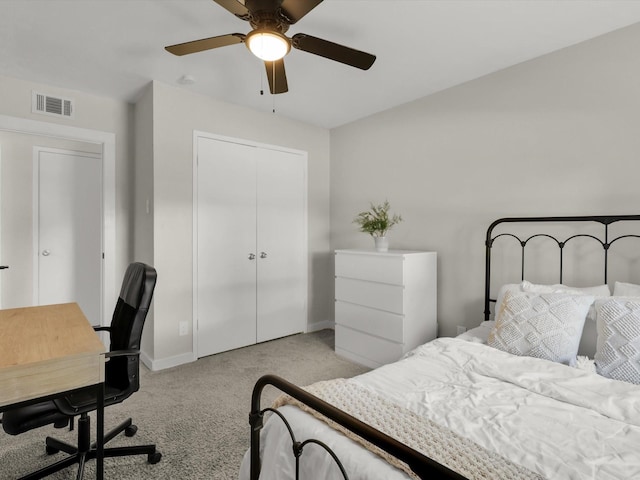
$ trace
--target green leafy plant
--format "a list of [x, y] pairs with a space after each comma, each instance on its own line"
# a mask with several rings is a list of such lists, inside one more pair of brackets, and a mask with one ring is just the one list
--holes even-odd
[[386, 234], [393, 226], [402, 221], [402, 216], [394, 213], [391, 217], [389, 214], [390, 204], [386, 199], [385, 202], [379, 205], [370, 204], [370, 210], [361, 212], [356, 216], [353, 222], [360, 226], [360, 231], [369, 234], [374, 237], [384, 237]]

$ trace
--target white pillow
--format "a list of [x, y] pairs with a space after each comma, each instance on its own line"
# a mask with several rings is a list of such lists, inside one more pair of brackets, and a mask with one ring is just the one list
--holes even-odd
[[503, 303], [505, 294], [508, 292], [521, 292], [526, 291], [540, 293], [552, 293], [558, 285], [541, 285], [533, 284], [525, 280], [517, 284], [506, 284], [502, 285], [496, 298], [496, 303], [494, 311], [494, 321], [498, 316]]
[[[529, 292], [545, 293], [554, 292], [558, 293], [563, 292], [577, 293], [582, 294], [591, 295], [595, 297], [594, 300], [597, 299], [611, 296], [611, 292], [607, 284], [595, 286], [585, 287], [573, 287], [562, 284], [546, 285], [541, 285], [533, 284], [527, 281], [523, 281], [521, 285], [522, 291]], [[595, 322], [596, 318], [595, 303], [591, 305], [587, 318]]]
[[545, 285], [547, 284], [535, 284], [525, 280], [521, 284], [521, 291], [527, 292], [538, 293], [550, 293], [557, 292], [561, 290], [567, 290], [568, 288], [561, 284]]
[[586, 287], [574, 287], [563, 285], [559, 285], [560, 290], [565, 291], [576, 291], [584, 294], [591, 295], [595, 297], [611, 297], [611, 292], [608, 285], [605, 284], [601, 285]]
[[[588, 287], [572, 287], [561, 284], [546, 285], [544, 284], [535, 284], [525, 280], [518, 284], [505, 284], [499, 289], [494, 310], [494, 319], [497, 319], [501, 307], [503, 302], [504, 296], [507, 291], [516, 292], [549, 293], [571, 292], [589, 295], [593, 295], [597, 299], [611, 296], [611, 292], [607, 284]], [[592, 305], [587, 316], [588, 320], [596, 321], [595, 303]], [[631, 284], [622, 284], [637, 287], [637, 293], [628, 296], [640, 296], [640, 286], [636, 286]], [[619, 282], [615, 282], [617, 287]]]
[[640, 297], [615, 297], [596, 301], [597, 323], [598, 334], [595, 360], [597, 372], [603, 376], [636, 384], [640, 384]]
[[629, 283], [620, 282], [616, 281], [614, 284], [614, 296], [629, 297], [640, 297], [640, 285], [633, 284]]
[[[607, 284], [588, 287], [572, 287], [561, 284], [556, 284], [551, 286], [554, 292], [572, 292], [594, 296], [594, 302], [591, 306], [587, 315], [587, 319], [596, 322], [595, 300], [611, 296], [611, 292]], [[525, 284], [530, 282], [523, 282], [523, 291], [537, 291], [535, 290], [529, 290]], [[529, 284], [535, 287], [544, 287], [544, 286]]]
[[470, 329], [461, 334], [456, 337], [457, 338], [472, 342], [486, 344], [488, 336], [495, 324], [495, 321], [484, 321], [478, 326]]
[[497, 318], [501, 307], [503, 303], [504, 297], [507, 291], [516, 292], [522, 292], [521, 282], [516, 284], [505, 284], [500, 287], [496, 300], [494, 311], [494, 320]]
[[525, 292], [515, 293], [507, 290], [495, 326], [488, 337], [488, 345], [516, 355], [523, 355], [541, 358], [573, 366], [575, 361], [587, 313], [594, 297], [587, 295], [564, 293], [537, 293]]

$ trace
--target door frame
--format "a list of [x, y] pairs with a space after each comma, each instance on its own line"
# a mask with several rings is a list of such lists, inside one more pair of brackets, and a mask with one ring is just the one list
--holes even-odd
[[198, 339], [197, 335], [198, 327], [197, 311], [198, 299], [198, 182], [198, 139], [203, 138], [267, 149], [287, 152], [302, 155], [305, 161], [304, 166], [305, 183], [304, 194], [304, 256], [307, 260], [307, 267], [305, 271], [305, 283], [307, 289], [304, 301], [306, 307], [307, 317], [304, 327], [304, 334], [308, 331], [309, 306], [308, 299], [309, 278], [308, 229], [308, 152], [300, 150], [233, 137], [225, 136], [202, 131], [193, 130], [193, 164], [192, 168], [193, 178], [193, 206], [192, 210], [193, 220], [193, 265], [192, 272], [193, 276], [192, 331], [192, 344], [193, 360], [198, 359]]
[[116, 243], [115, 218], [115, 134], [111, 132], [100, 131], [65, 125], [51, 123], [4, 115], [0, 115], [0, 130], [46, 137], [51, 137], [96, 144], [101, 146], [102, 154], [102, 236], [103, 254], [102, 303], [102, 315], [101, 324], [105, 325], [110, 318], [115, 304], [116, 293], [115, 266], [115, 249]]
[[[0, 262], [4, 261], [3, 260], [2, 255], [2, 214], [0, 208]], [[2, 275], [0, 271], [0, 309], [4, 308], [3, 307], [2, 292]], [[2, 167], [0, 170], [0, 197], [1, 199], [2, 191]], [[2, 163], [2, 144], [0, 144], [0, 167], [1, 167]]]

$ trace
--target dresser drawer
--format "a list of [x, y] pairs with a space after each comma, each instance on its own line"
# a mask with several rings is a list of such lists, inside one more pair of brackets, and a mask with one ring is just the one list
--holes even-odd
[[403, 322], [403, 316], [388, 312], [341, 301], [336, 301], [335, 308], [335, 318], [336, 324], [390, 340], [398, 343], [402, 343], [404, 338], [403, 331], [404, 327]]
[[335, 264], [335, 275], [339, 277], [344, 277], [400, 285], [404, 284], [403, 263], [403, 256], [393, 255], [369, 254], [352, 254], [336, 253]]
[[336, 353], [359, 360], [361, 363], [374, 368], [378, 366], [396, 361], [403, 355], [403, 345], [386, 340], [353, 330], [347, 327], [336, 325], [335, 334], [335, 345]]
[[341, 300], [347, 302], [379, 309], [398, 314], [403, 314], [403, 296], [404, 290], [402, 286], [377, 283], [351, 279], [347, 278], [337, 277], [335, 280], [335, 294], [336, 300]]

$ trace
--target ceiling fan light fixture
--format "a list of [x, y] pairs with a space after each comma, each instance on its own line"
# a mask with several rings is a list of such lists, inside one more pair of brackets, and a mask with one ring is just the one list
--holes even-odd
[[263, 29], [251, 31], [246, 37], [245, 42], [250, 51], [256, 56], [262, 60], [267, 61], [275, 61], [284, 57], [290, 50], [291, 45], [289, 39], [284, 35], [276, 31]]

